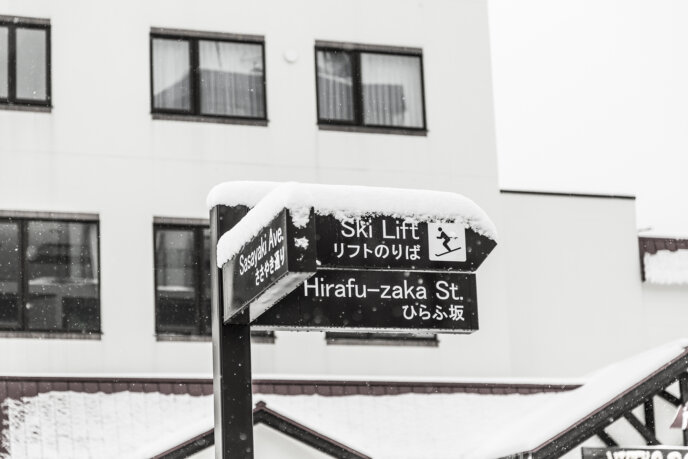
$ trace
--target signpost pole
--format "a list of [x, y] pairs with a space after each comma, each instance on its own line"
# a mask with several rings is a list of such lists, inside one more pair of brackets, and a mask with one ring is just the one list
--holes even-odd
[[219, 205], [212, 209], [210, 221], [211, 231], [211, 264], [212, 300], [211, 305], [212, 323], [214, 372], [213, 376], [215, 412], [215, 451], [216, 459], [253, 459], [254, 455], [253, 449], [252, 388], [250, 334], [250, 324], [224, 324], [223, 315], [224, 308], [222, 270], [214, 267], [217, 242], [222, 235], [229, 230], [248, 212], [248, 208], [243, 206], [231, 207]]

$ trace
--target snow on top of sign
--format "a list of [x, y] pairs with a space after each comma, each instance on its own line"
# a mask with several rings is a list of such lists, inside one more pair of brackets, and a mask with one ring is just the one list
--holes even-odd
[[682, 250], [680, 249], [673, 252], [668, 250], [658, 250], [655, 254], [647, 253], [644, 254], [644, 265], [646, 281], [653, 284], [668, 285], [688, 285], [688, 250]]
[[[484, 211], [471, 200], [457, 193], [437, 191], [355, 186], [306, 184], [292, 182], [277, 184], [270, 182], [231, 182], [214, 187], [208, 198], [208, 205], [256, 205], [233, 229], [221, 237], [217, 249], [217, 263], [220, 268], [239, 252], [242, 246], [254, 237], [284, 208], [289, 209], [294, 224], [298, 227], [304, 227], [308, 222], [310, 207], [319, 215], [331, 215], [339, 219], [358, 218], [374, 215], [384, 215], [416, 221], [458, 221], [480, 234], [496, 240], [496, 228]], [[245, 187], [245, 196], [240, 195]], [[265, 193], [262, 199], [258, 196]]]
[[244, 205], [250, 207], [254, 206], [266, 195], [281, 184], [280, 182], [262, 181], [232, 181], [219, 184], [213, 187], [209, 193], [206, 200], [206, 204], [209, 210], [218, 205], [224, 205], [231, 206]]
[[642, 353], [622, 361], [614, 363], [590, 375], [586, 384], [577, 389], [561, 393], [549, 403], [520, 417], [518, 423], [509, 423], [500, 433], [500, 442], [487, 442], [464, 456], [465, 459], [474, 459], [497, 458], [533, 450], [583, 419], [621, 394], [629, 390], [649, 376], [661, 370], [671, 361], [686, 352], [688, 340], [681, 339]]

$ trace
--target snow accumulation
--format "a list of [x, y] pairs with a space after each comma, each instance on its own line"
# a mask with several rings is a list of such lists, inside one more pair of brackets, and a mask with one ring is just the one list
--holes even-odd
[[53, 391], [17, 400], [7, 399], [2, 408], [8, 420], [3, 432], [2, 441], [12, 459], [95, 458], [149, 458], [208, 430], [208, 424], [213, 422], [213, 396], [196, 397], [188, 395], [165, 395], [158, 393], [123, 392], [110, 394]]
[[[265, 401], [268, 408], [377, 459], [416, 459], [423, 456], [438, 459], [493, 459], [532, 450], [552, 439], [648, 377], [660, 371], [686, 351], [688, 340], [679, 340], [651, 350], [604, 368], [587, 377], [584, 386], [571, 391], [519, 395], [453, 393], [387, 395], [381, 396], [362, 395], [340, 396], [255, 394], [253, 402]], [[152, 457], [213, 428], [213, 396], [165, 395], [157, 393], [104, 393], [49, 392], [16, 400], [6, 400], [2, 406], [8, 423], [2, 439], [12, 458], [137, 458]]]
[[679, 250], [674, 251], [664, 250], [658, 250], [655, 254], [645, 253], [644, 258], [644, 265], [646, 281], [653, 284], [668, 285], [688, 285], [688, 250]]
[[479, 459], [496, 458], [532, 450], [556, 436], [620, 394], [630, 389], [647, 377], [661, 370], [671, 361], [685, 352], [688, 345], [688, 340], [677, 340], [608, 366], [588, 376], [586, 384], [575, 390], [561, 393], [548, 404], [523, 416], [518, 423], [512, 423], [500, 433], [500, 442], [486, 442], [483, 446], [465, 455], [461, 459]]
[[206, 202], [211, 208], [217, 204], [254, 206], [249, 212], [235, 227], [220, 238], [217, 249], [217, 263], [220, 268], [235, 255], [245, 243], [254, 237], [284, 208], [289, 209], [294, 225], [301, 228], [308, 223], [310, 208], [320, 215], [331, 215], [339, 219], [359, 218], [372, 215], [384, 215], [416, 221], [460, 221], [478, 233], [495, 240], [497, 231], [493, 223], [482, 209], [469, 199], [456, 193], [437, 191], [337, 185], [304, 184], [292, 182], [283, 183], [259, 182], [229, 182], [213, 187]]

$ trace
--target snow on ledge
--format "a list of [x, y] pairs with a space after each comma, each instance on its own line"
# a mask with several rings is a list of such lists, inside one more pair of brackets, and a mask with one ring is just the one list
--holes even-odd
[[548, 404], [521, 417], [518, 424], [513, 424], [500, 431], [500, 442], [485, 442], [479, 447], [467, 453], [462, 459], [479, 459], [503, 457], [531, 451], [582, 420], [601, 407], [610, 402], [619, 395], [631, 389], [648, 377], [662, 370], [672, 361], [688, 351], [688, 339], [680, 339], [635, 355], [627, 359], [609, 365], [589, 375], [587, 383], [578, 389], [561, 393]]
[[688, 250], [679, 250], [674, 251], [664, 250], [658, 250], [655, 254], [647, 253], [644, 254], [644, 262], [645, 278], [648, 283], [663, 285], [688, 285]]
[[416, 221], [454, 221], [463, 223], [477, 233], [495, 240], [497, 233], [493, 223], [482, 209], [469, 199], [457, 193], [437, 191], [337, 185], [304, 184], [292, 182], [277, 184], [273, 182], [229, 182], [213, 187], [206, 202], [211, 207], [221, 204], [231, 206], [240, 205], [255, 206], [235, 227], [220, 238], [217, 248], [217, 266], [221, 267], [238, 253], [242, 246], [255, 236], [284, 208], [289, 209], [294, 224], [299, 228], [307, 224], [310, 207], [319, 215], [331, 215], [338, 219], [359, 218], [372, 215], [384, 215]]

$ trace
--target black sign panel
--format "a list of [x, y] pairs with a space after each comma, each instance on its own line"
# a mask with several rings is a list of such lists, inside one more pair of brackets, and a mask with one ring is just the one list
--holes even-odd
[[[314, 242], [314, 220], [312, 214], [308, 224], [304, 227], [294, 227], [288, 211], [284, 209], [250, 241], [244, 245], [236, 256], [223, 266], [225, 304], [224, 321], [248, 322], [254, 319], [301, 283], [305, 279], [315, 273]], [[240, 314], [250, 304], [250, 312], [248, 316]]]
[[387, 269], [429, 271], [444, 271], [453, 270], [467, 272], [474, 272], [496, 245], [495, 241], [479, 234], [461, 223], [443, 222], [417, 222], [409, 220], [384, 216], [356, 219], [339, 219], [329, 215], [316, 215], [317, 239], [317, 256], [319, 267], [334, 268], [368, 269], [372, 268]]
[[424, 332], [470, 333], [478, 329], [475, 274], [389, 271], [322, 270], [304, 282], [276, 305], [256, 319], [252, 324], [259, 329], [287, 329], [332, 330], [353, 329], [357, 331]]
[[595, 448], [582, 447], [582, 455], [583, 459], [688, 459], [688, 448], [667, 446], [655, 447], [642, 446], [637, 448], [625, 447]]

